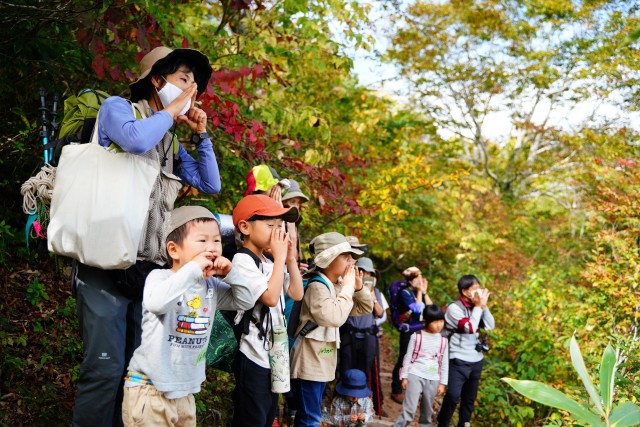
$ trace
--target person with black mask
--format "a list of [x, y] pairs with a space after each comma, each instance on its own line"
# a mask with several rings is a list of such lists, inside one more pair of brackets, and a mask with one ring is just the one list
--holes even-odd
[[[303, 205], [310, 200], [302, 191], [297, 181], [289, 178], [290, 188], [282, 197], [282, 203], [284, 207], [296, 207], [299, 213], [302, 214]], [[294, 230], [289, 230], [290, 234], [293, 231], [297, 241], [298, 261], [300, 270], [303, 274], [309, 268], [308, 264], [302, 261], [302, 256], [299, 237], [297, 239], [299, 226], [303, 216], [300, 215], [297, 222], [295, 223], [295, 227], [287, 227]]]

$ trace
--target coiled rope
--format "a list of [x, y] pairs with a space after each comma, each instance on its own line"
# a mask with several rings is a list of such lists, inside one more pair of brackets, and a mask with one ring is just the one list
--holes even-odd
[[55, 179], [56, 168], [47, 163], [46, 163], [37, 174], [30, 178], [22, 184], [20, 191], [23, 197], [23, 212], [28, 215], [32, 214], [38, 211], [38, 199], [46, 205], [50, 205]]

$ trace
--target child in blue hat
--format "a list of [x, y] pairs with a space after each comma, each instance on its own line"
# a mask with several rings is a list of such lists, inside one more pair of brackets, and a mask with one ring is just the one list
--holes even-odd
[[372, 392], [367, 386], [367, 377], [363, 371], [356, 369], [351, 369], [346, 371], [341, 379], [337, 384], [335, 390], [337, 394], [332, 401], [330, 420], [333, 426], [363, 426], [369, 424], [372, 419], [374, 411], [373, 404], [371, 397]]

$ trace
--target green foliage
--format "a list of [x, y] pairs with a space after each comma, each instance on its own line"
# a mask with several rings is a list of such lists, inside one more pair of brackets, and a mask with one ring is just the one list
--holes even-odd
[[[630, 3], [621, 0], [588, 2], [534, 2], [476, 1], [471, 5], [464, 2], [433, 2], [420, 0], [411, 3], [393, 18], [396, 22], [387, 59], [398, 65], [410, 88], [412, 101], [435, 120], [440, 135], [461, 145], [456, 160], [465, 162], [476, 173], [489, 179], [491, 186], [505, 198], [553, 197], [566, 204], [575, 189], [571, 176], [576, 166], [576, 147], [571, 144], [572, 132], [558, 119], [581, 102], [596, 105], [598, 100], [607, 99], [623, 108], [636, 108], [634, 97], [623, 95], [637, 83], [638, 75], [633, 64], [638, 52], [629, 49], [617, 51], [617, 47], [638, 24], [638, 17], [629, 13]], [[598, 115], [587, 114], [574, 120], [573, 128], [598, 124]], [[610, 57], [613, 51], [619, 52], [614, 59]], [[623, 105], [616, 101], [624, 98]]]
[[26, 292], [29, 303], [35, 307], [41, 307], [43, 300], [49, 300], [49, 296], [46, 291], [44, 284], [39, 281], [37, 274], [31, 283], [28, 284]]
[[207, 381], [203, 384], [201, 392], [195, 395], [199, 425], [207, 425], [224, 426], [230, 424], [232, 416], [233, 406], [231, 400], [231, 396], [234, 385], [233, 375], [228, 373], [210, 368], [207, 368]]
[[576, 401], [565, 394], [548, 385], [537, 381], [519, 380], [504, 377], [503, 380], [521, 394], [540, 403], [569, 412], [572, 419], [579, 423], [595, 427], [602, 426], [609, 426], [628, 427], [640, 424], [640, 408], [632, 402], [626, 401], [614, 406], [614, 392], [616, 371], [619, 360], [617, 352], [609, 345], [604, 351], [600, 365], [600, 374], [599, 393], [593, 383], [585, 365], [583, 357], [575, 337], [571, 337], [570, 346], [570, 352], [572, 363], [588, 394], [590, 405]]
[[0, 265], [4, 265], [7, 261], [7, 254], [9, 245], [7, 240], [11, 239], [15, 237], [10, 225], [6, 223], [4, 219], [0, 223]]

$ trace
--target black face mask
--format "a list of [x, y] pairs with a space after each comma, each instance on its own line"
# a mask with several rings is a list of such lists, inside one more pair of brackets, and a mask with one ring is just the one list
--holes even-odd
[[[296, 226], [297, 226], [301, 223], [303, 218], [302, 215], [299, 215], [298, 219], [295, 222]], [[293, 207], [286, 204], [283, 203], [283, 207], [286, 208], [290, 208]]]

